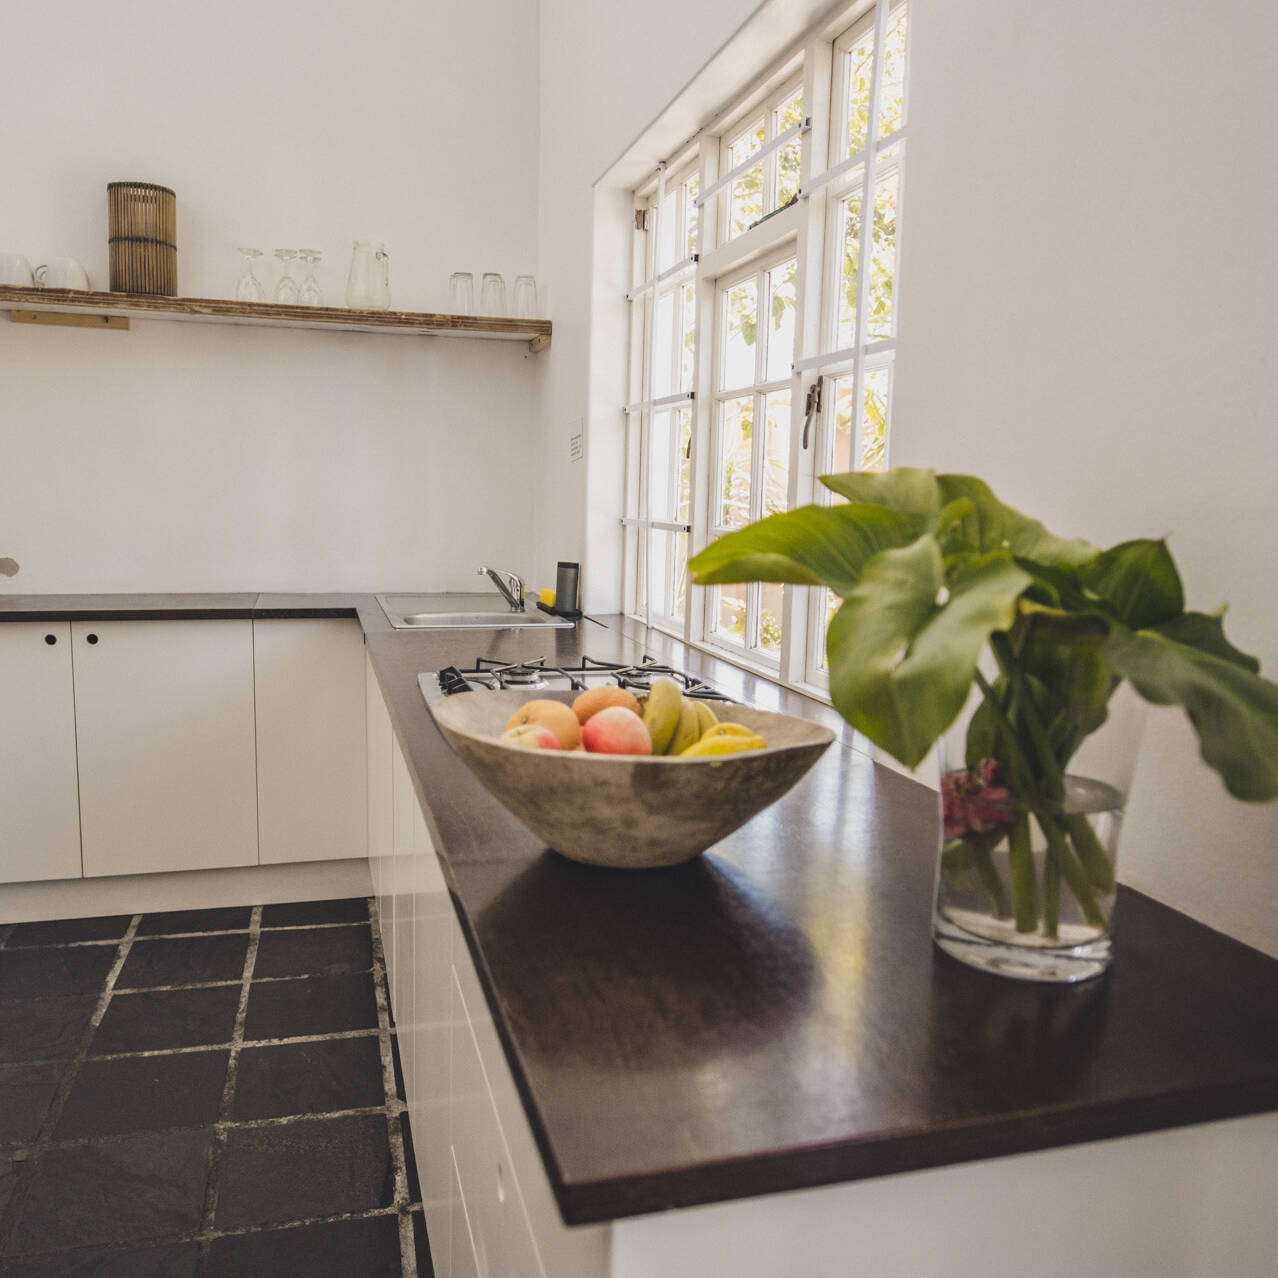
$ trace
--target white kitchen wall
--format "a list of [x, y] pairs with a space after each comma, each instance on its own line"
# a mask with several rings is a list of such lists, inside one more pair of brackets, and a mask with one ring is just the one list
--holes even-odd
[[[107, 287], [107, 181], [139, 179], [164, 183], [178, 192], [179, 290], [187, 296], [231, 296], [243, 243], [267, 250], [260, 276], [274, 286], [274, 247], [318, 247], [326, 255], [320, 278], [330, 303], [341, 305], [353, 237], [384, 239], [390, 253], [393, 306], [445, 310], [450, 271], [537, 271], [537, 5], [531, 1], [229, 0], [202, 6], [147, 0], [107, 6], [94, 0], [13, 0], [3, 8], [7, 95], [14, 104], [0, 142], [0, 247], [39, 262], [54, 254], [79, 257], [96, 287]], [[531, 401], [536, 361], [521, 344], [136, 321], [131, 333], [28, 328], [0, 319], [0, 551], [23, 564], [19, 577], [0, 580], [5, 591], [418, 588], [470, 586], [478, 562], [531, 570], [532, 473], [539, 445]]]

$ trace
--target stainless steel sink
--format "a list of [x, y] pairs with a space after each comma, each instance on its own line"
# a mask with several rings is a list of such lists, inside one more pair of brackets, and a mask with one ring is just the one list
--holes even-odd
[[543, 627], [560, 628], [573, 626], [572, 621], [539, 611], [533, 606], [523, 612], [514, 612], [500, 595], [488, 593], [395, 594], [377, 595], [377, 600], [394, 629], [502, 629]]

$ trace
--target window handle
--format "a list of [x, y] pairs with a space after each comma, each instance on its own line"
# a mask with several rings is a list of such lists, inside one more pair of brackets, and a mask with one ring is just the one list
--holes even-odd
[[815, 416], [821, 411], [823, 376], [819, 375], [808, 391], [805, 403], [805, 416], [801, 442], [802, 449], [807, 450], [809, 446], [810, 427]]

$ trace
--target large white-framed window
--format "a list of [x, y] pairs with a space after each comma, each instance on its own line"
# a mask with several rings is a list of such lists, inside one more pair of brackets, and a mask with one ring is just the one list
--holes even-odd
[[886, 467], [890, 442], [898, 313], [901, 214], [907, 142], [908, 0], [863, 0], [783, 54], [769, 72], [716, 114], [715, 123], [637, 190], [629, 404], [626, 518], [627, 609], [650, 624], [805, 690], [828, 688], [823, 649], [831, 598], [825, 590], [767, 585], [688, 587], [686, 558], [722, 533], [794, 505], [835, 500], [817, 480], [822, 473]]

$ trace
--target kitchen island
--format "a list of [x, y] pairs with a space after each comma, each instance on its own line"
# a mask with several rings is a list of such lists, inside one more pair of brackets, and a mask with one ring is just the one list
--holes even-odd
[[[1278, 1248], [1273, 1212], [1278, 1095], [1278, 964], [1138, 893], [1120, 889], [1113, 970], [1103, 980], [1068, 989], [1001, 981], [947, 960], [929, 941], [936, 819], [932, 792], [863, 754], [847, 730], [792, 793], [694, 862], [669, 870], [627, 874], [581, 866], [550, 853], [483, 790], [439, 736], [422, 699], [417, 675], [478, 657], [671, 661], [749, 703], [842, 724], [829, 709], [617, 617], [554, 632], [394, 633], [370, 596], [259, 596], [227, 603], [254, 616], [358, 616], [364, 629], [372, 690], [379, 692], [441, 876], [399, 883], [395, 908], [460, 936], [476, 986], [459, 994], [473, 1021], [489, 1022], [500, 1060], [480, 1056], [531, 1218], [536, 1194], [516, 1147], [527, 1138], [564, 1221], [615, 1278], [704, 1274], [1011, 1273], [1034, 1260], [1037, 1272], [1258, 1273]], [[388, 964], [412, 975], [434, 960], [421, 932], [405, 952], [388, 941]], [[6, 599], [0, 612], [25, 619], [53, 616], [60, 603]], [[528, 1272], [570, 1276], [548, 1259], [553, 1240]], [[518, 1114], [501, 1105], [502, 1070], [518, 1095]]]

